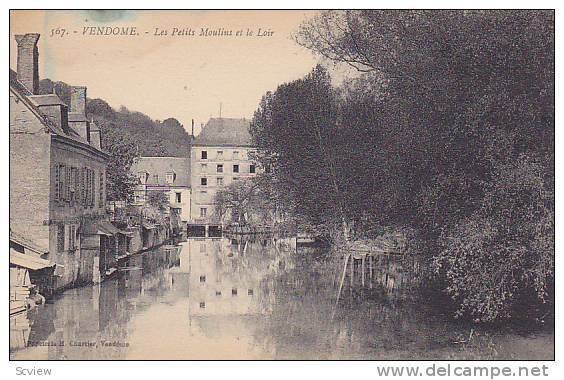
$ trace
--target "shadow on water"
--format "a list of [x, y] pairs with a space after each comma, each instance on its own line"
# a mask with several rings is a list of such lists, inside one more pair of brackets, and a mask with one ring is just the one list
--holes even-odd
[[118, 277], [98, 285], [68, 290], [45, 305], [11, 319], [10, 355], [12, 359], [367, 359], [433, 359], [548, 358], [551, 336], [496, 335], [476, 330], [468, 341], [471, 328], [463, 323], [454, 323], [445, 315], [436, 314], [436, 299], [415, 290], [418, 263], [388, 258], [379, 258], [367, 264], [356, 260], [352, 271], [346, 270], [344, 291], [336, 307], [337, 291], [342, 272], [342, 264], [330, 254], [327, 247], [297, 248], [295, 239], [223, 237], [219, 238], [192, 238], [173, 249], [159, 248], [133, 257], [123, 264]]

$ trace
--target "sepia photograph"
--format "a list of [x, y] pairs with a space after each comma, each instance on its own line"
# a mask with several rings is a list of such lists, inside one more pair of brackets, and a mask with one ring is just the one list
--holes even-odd
[[[440, 375], [416, 372], [418, 361], [539, 361], [502, 376], [547, 376], [543, 361], [555, 361], [555, 10], [507, 9], [124, 10], [10, 10], [9, 15], [9, 168], [9, 361], [208, 360], [409, 361], [416, 376]], [[487, 367], [493, 380], [499, 367]], [[396, 376], [379, 370], [375, 377]]]

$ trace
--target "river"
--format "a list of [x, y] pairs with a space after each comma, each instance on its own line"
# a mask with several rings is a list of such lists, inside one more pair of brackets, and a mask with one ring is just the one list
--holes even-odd
[[295, 239], [263, 238], [256, 240], [223, 237], [219, 238], [191, 238], [174, 248], [162, 247], [131, 257], [117, 277], [101, 284], [68, 290], [29, 312], [10, 318], [10, 358], [35, 360], [148, 359], [496, 359], [552, 359], [554, 334], [547, 332], [491, 332], [454, 322], [446, 315], [440, 315], [431, 301], [420, 296], [410, 296], [409, 283], [402, 265], [385, 260], [376, 262], [363, 287], [346, 284], [336, 307], [337, 291], [342, 269], [327, 259], [323, 248], [297, 248]]

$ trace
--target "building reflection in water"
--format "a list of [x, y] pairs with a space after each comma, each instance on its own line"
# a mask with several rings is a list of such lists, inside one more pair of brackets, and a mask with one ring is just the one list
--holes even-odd
[[257, 300], [261, 296], [259, 287], [260, 281], [269, 273], [269, 257], [264, 257], [271, 252], [258, 249], [246, 240], [212, 239], [192, 239], [188, 241], [190, 276], [189, 281], [191, 293], [189, 305], [189, 315], [191, 319], [206, 316], [241, 315], [259, 315], [269, 313]]
[[[131, 258], [125, 265], [125, 269], [118, 278], [96, 285], [70, 289], [41, 306], [10, 319], [10, 358], [15, 359], [35, 359], [39, 360], [52, 359], [60, 360], [69, 359], [85, 360], [94, 359], [122, 359], [127, 357], [128, 324], [140, 305], [149, 305], [151, 300], [143, 300], [144, 293], [156, 297], [171, 287], [162, 285], [168, 282], [162, 272], [173, 263], [177, 263], [179, 258], [162, 247]], [[142, 269], [142, 265], [146, 265], [146, 270]]]
[[[14, 359], [338, 359], [429, 357], [429, 347], [442, 347], [456, 331], [439, 319], [430, 319], [423, 309], [425, 302], [408, 303], [399, 288], [407, 268], [402, 263], [377, 260], [373, 284], [344, 291], [334, 318], [337, 282], [342, 269], [326, 251], [296, 249], [295, 239], [234, 239], [224, 238], [192, 238], [181, 244], [178, 250], [161, 248], [135, 256], [122, 264], [120, 274], [117, 278], [98, 285], [69, 290], [45, 305], [11, 320], [10, 356]], [[91, 347], [82, 345], [90, 342], [97, 343]], [[53, 344], [42, 347], [39, 342]], [[390, 278], [396, 279], [390, 288]]]

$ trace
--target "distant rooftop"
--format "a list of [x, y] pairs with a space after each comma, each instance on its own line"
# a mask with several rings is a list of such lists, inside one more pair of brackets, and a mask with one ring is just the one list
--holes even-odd
[[211, 118], [203, 128], [198, 136], [195, 137], [192, 145], [209, 146], [252, 146], [251, 134], [249, 133], [250, 121], [246, 119], [232, 118]]
[[[190, 158], [178, 157], [139, 157], [134, 160], [130, 170], [136, 175], [141, 172], [145, 172], [149, 174], [146, 185], [153, 185], [190, 187]], [[172, 184], [166, 183], [166, 173], [175, 173], [175, 179]]]

